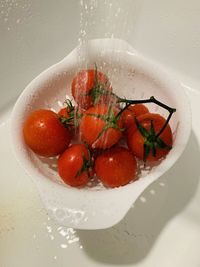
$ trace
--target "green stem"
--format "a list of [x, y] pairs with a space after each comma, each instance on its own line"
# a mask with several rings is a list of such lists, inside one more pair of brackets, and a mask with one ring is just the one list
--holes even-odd
[[132, 103], [127, 104], [129, 103], [126, 103], [125, 107], [120, 110], [117, 114], [115, 118], [116, 118], [116, 122], [118, 120], [120, 116], [123, 112], [124, 110], [128, 109], [128, 108], [131, 104]]
[[170, 112], [167, 119], [165, 123], [158, 133], [156, 134], [156, 138], [160, 136], [167, 126], [172, 116], [175, 111], [170, 111]]
[[154, 96], [152, 96], [148, 99], [140, 100], [131, 100], [122, 98], [118, 98], [118, 101], [116, 102], [121, 103], [135, 104], [150, 103], [154, 103], [169, 111], [169, 112], [171, 111], [175, 112], [177, 110], [173, 108], [172, 108], [156, 99]]
[[126, 103], [126, 106], [121, 110], [119, 112], [116, 116], [118, 119], [119, 117], [125, 109], [126, 109], [132, 104], [139, 104], [150, 103], [154, 103], [163, 108], [167, 110], [169, 113], [168, 117], [165, 123], [158, 133], [157, 132], [156, 137], [159, 137], [165, 129], [171, 118], [173, 114], [176, 110], [175, 108], [172, 108], [158, 100], [153, 96], [152, 95], [149, 99], [139, 100], [132, 100], [121, 98], [118, 97], [118, 103]]

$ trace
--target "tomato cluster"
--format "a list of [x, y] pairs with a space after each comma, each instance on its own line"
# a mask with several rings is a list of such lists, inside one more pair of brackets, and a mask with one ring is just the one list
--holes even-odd
[[[58, 162], [58, 172], [63, 181], [69, 185], [77, 187], [87, 185], [90, 180], [95, 176], [107, 187], [116, 187], [128, 184], [129, 182], [137, 179], [137, 170], [138, 160], [149, 161], [156, 161], [161, 159], [168, 153], [172, 146], [172, 132], [167, 120], [158, 114], [151, 113], [141, 100], [135, 104], [129, 103], [116, 95], [107, 76], [96, 69], [81, 70], [73, 79], [71, 89], [76, 105], [73, 105], [69, 99], [65, 100], [66, 107], [64, 107], [57, 113], [50, 110], [41, 109], [35, 111], [30, 114], [24, 123], [23, 131], [25, 143], [36, 153], [41, 156], [52, 157], [59, 155]], [[127, 146], [120, 141], [125, 139]]]

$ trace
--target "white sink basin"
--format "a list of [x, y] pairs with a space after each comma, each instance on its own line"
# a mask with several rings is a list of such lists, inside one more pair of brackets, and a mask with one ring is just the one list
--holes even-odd
[[[123, 0], [125, 8], [132, 11], [129, 15], [134, 27], [127, 39], [139, 52], [161, 64], [173, 71], [186, 89], [192, 106], [193, 116], [192, 134], [185, 152], [173, 169], [149, 187], [136, 202], [134, 206], [120, 223], [113, 227], [106, 230], [90, 231], [76, 231], [72, 229], [59, 226], [48, 217], [34, 185], [21, 169], [12, 155], [9, 143], [9, 124], [10, 112], [17, 96], [29, 82], [43, 70], [54, 63], [59, 61], [77, 45], [79, 26], [79, 1], [51, 1], [9, 0], [0, 2], [0, 32], [1, 36], [0, 49], [0, 138], [1, 157], [0, 170], [0, 266], [4, 267], [41, 267], [46, 266], [50, 267], [72, 265], [70, 266], [105, 267], [109, 266], [166, 267], [199, 267], [200, 261], [199, 251], [200, 235], [200, 213], [199, 209], [200, 197], [200, 187], [199, 183], [200, 173], [199, 161], [200, 155], [200, 134], [199, 117], [200, 89], [199, 73], [200, 51], [200, 23], [199, 16], [200, 4], [198, 0], [186, 1], [161, 1], [157, 0], [147, 1], [135, 0], [136, 8], [132, 10]], [[102, 28], [100, 24], [91, 34], [91, 38], [104, 37]], [[115, 33], [115, 37], [120, 37], [118, 26], [111, 25]]]

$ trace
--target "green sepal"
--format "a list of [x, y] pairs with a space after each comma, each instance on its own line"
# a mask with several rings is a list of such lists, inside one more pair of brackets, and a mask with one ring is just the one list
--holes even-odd
[[144, 139], [144, 153], [143, 158], [144, 162], [145, 162], [150, 152], [152, 151], [152, 155], [156, 158], [157, 148], [164, 149], [171, 149], [172, 147], [166, 144], [161, 138], [156, 136], [153, 120], [151, 120], [150, 130], [148, 131], [140, 124], [136, 117], [135, 118], [136, 126], [143, 137]]
[[150, 146], [148, 144], [144, 143], [144, 148], [143, 161], [146, 162], [146, 160], [150, 152]]
[[86, 171], [89, 177], [90, 175], [89, 171], [93, 166], [93, 164], [90, 149], [89, 151], [88, 145], [85, 144], [87, 148], [88, 152], [89, 159], [88, 160], [84, 154], [83, 152], [82, 154], [83, 162], [82, 166], [78, 172], [77, 173], [75, 177], [76, 178], [82, 174], [82, 173]]
[[152, 153], [155, 158], [156, 156], [156, 146], [155, 142], [152, 142], [151, 147]]
[[149, 132], [145, 129], [147, 128], [145, 128], [141, 125], [136, 117], [135, 118], [135, 122], [137, 127], [141, 134], [144, 138], [148, 138], [149, 134]]
[[151, 120], [151, 124], [149, 134], [153, 136], [155, 136], [155, 131], [154, 127], [153, 120]]
[[173, 147], [168, 145], [159, 137], [156, 138], [157, 147], [161, 148], [162, 149], [169, 149], [169, 150]]

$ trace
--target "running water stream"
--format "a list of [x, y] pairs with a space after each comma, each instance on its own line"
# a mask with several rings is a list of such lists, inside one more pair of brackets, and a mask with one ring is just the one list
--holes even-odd
[[[78, 46], [77, 71], [85, 70], [91, 68], [96, 68], [106, 74], [111, 82], [111, 83], [118, 84], [119, 82], [121, 72], [120, 61], [118, 57], [117, 61], [119, 62], [117, 69], [115, 64], [113, 64], [112, 60], [107, 57], [106, 62], [102, 59], [107, 47], [103, 46], [101, 47], [101, 51], [99, 51], [99, 58], [98, 62], [89, 63], [89, 56], [90, 52], [88, 46], [89, 40], [102, 38], [129, 40], [136, 22], [133, 18], [136, 13], [141, 5], [137, 0], [121, 0], [117, 1], [113, 0], [80, 0], [80, 27], [78, 41]], [[114, 50], [121, 50], [123, 45], [119, 41], [114, 48]], [[76, 94], [78, 95], [81, 93], [77, 87]], [[85, 73], [86, 77], [83, 78], [88, 80], [87, 73]]]
[[78, 42], [80, 47], [79, 56], [79, 66], [87, 68], [88, 67], [87, 56], [88, 55], [87, 46], [88, 41], [92, 39], [105, 38], [117, 38], [128, 41], [131, 35], [134, 31], [134, 27], [136, 23], [136, 17], [137, 12], [141, 5], [137, 0], [101, 0], [103, 1], [95, 0], [80, 0], [80, 28]]

